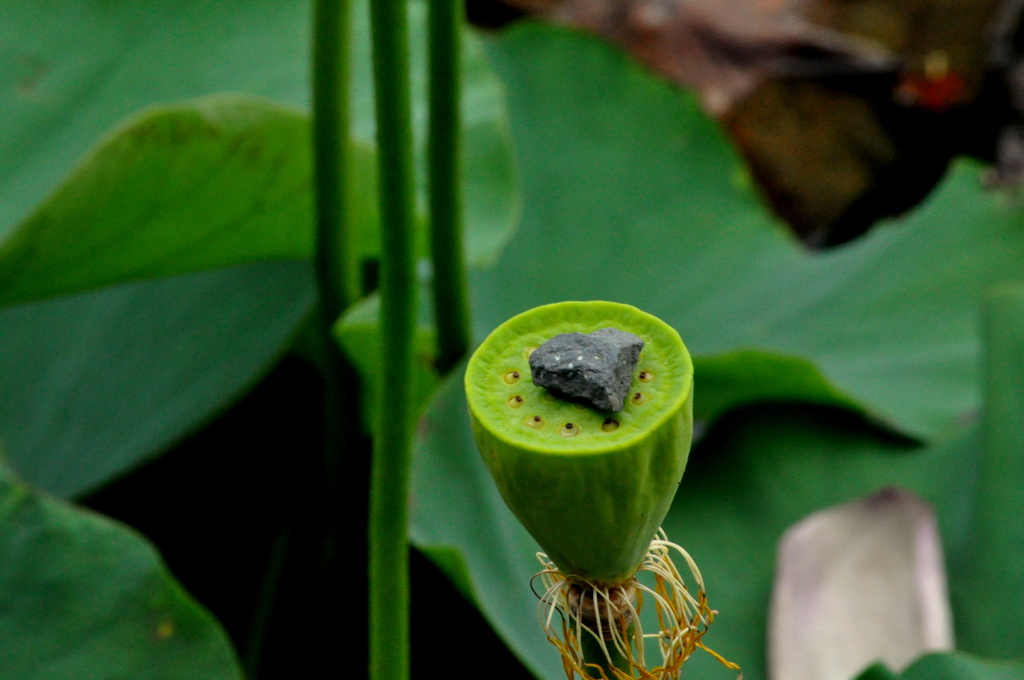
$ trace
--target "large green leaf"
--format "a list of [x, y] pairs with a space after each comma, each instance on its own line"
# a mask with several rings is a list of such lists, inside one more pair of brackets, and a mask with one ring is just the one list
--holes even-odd
[[[793, 358], [807, 360], [833, 387], [824, 391], [819, 380], [808, 380], [805, 398], [834, 400], [837, 394], [857, 400], [869, 414], [916, 436], [937, 437], [951, 432], [979, 406], [977, 310], [982, 289], [989, 283], [1017, 275], [1024, 257], [1024, 212], [978, 187], [978, 168], [961, 164], [922, 208], [855, 244], [826, 255], [805, 254], [776, 226], [745, 180], [744, 172], [716, 126], [700, 114], [692, 97], [650, 76], [611, 48], [585, 36], [550, 27], [525, 24], [490, 42], [507, 89], [517, 151], [523, 173], [524, 221], [495, 267], [474, 277], [476, 331], [481, 337], [504, 319], [535, 305], [568, 299], [606, 299], [631, 303], [665, 319], [680, 331], [696, 358], [750, 349], [783, 357], [779, 373], [790, 371]], [[754, 377], [749, 388], [768, 398], [773, 388]], [[786, 398], [801, 398], [799, 391], [787, 390]], [[696, 408], [703, 411], [698, 389]]]
[[888, 668], [888, 667], [881, 663], [878, 663], [871, 666], [860, 675], [858, 676], [857, 680], [899, 680], [897, 676], [892, 673]]
[[859, 676], [856, 680], [1019, 680], [1024, 677], [1024, 662], [986, 660], [960, 653], [926, 655], [914, 663], [901, 674], [894, 674], [882, 665], [872, 667]]
[[[261, 259], [309, 257], [312, 243], [310, 200], [310, 145], [308, 125], [300, 114], [248, 98], [231, 97], [157, 108], [130, 119], [87, 156], [42, 207], [21, 221], [0, 249], [0, 304], [77, 292], [117, 282], [179, 273]], [[91, 46], [98, 35], [106, 41], [89, 59], [74, 59], [80, 70], [66, 73], [63, 53], [73, 41], [65, 34], [57, 45], [48, 31], [12, 36], [11, 59], [0, 63], [0, 78], [14, 82], [6, 91], [12, 114], [4, 164], [0, 164], [0, 205], [0, 235], [11, 228], [8, 219], [25, 215], [24, 197], [41, 198], [67, 164], [68, 154], [81, 153], [80, 144], [60, 146], [59, 162], [35, 157], [53, 154], [49, 145], [71, 132], [77, 141], [98, 134], [92, 123], [98, 116], [111, 124], [131, 106], [197, 94], [209, 79], [225, 88], [250, 89], [246, 77], [224, 78], [228, 67], [193, 64], [195, 34], [225, 33], [223, 19], [205, 7], [196, 12], [211, 24], [198, 28], [188, 8], [139, 16], [130, 3], [113, 8], [89, 2], [69, 10], [62, 4], [1, 9], [11, 15], [0, 31], [24, 29], [25, 13], [38, 22], [40, 13], [54, 25], [93, 23], [96, 35], [80, 45]], [[500, 88], [476, 45], [467, 34], [465, 56], [465, 199], [469, 255], [474, 263], [486, 262], [502, 246], [515, 219], [515, 182]], [[353, 218], [360, 232], [359, 254], [377, 253], [372, 153], [358, 145], [353, 169]], [[371, 113], [364, 98], [369, 89], [369, 49], [364, 26], [355, 33], [356, 95], [356, 132], [368, 145], [372, 140]], [[227, 26], [221, 48], [250, 59], [249, 22], [279, 19], [255, 11], [250, 2]], [[301, 51], [305, 46], [291, 16], [260, 47], [249, 78], [258, 73], [268, 53]], [[190, 41], [163, 45], [164, 51], [142, 63], [137, 52], [150, 42], [161, 43], [187, 23]], [[125, 70], [141, 80], [118, 98], [105, 90], [112, 83], [119, 83]], [[274, 66], [291, 69], [294, 80], [308, 81], [304, 63], [288, 57]], [[267, 83], [251, 89], [294, 100], [295, 89]], [[78, 91], [87, 85], [96, 92], [98, 112], [83, 106]], [[49, 126], [28, 125], [17, 116], [54, 117]], [[423, 4], [413, 5], [415, 24], [422, 29]]]
[[[241, 97], [221, 97], [153, 109], [123, 124], [93, 151], [48, 201], [0, 245], [0, 304], [62, 295], [134, 279], [159, 277], [259, 260], [309, 257], [312, 247], [309, 126], [303, 115], [259, 100]], [[375, 227], [371, 187], [358, 187], [352, 207], [355, 225]], [[376, 161], [364, 147], [357, 147], [356, 178], [373, 177], [366, 169]]]
[[31, 490], [0, 465], [0, 632], [0, 656], [5, 680], [107, 680], [118, 678], [165, 680], [241, 680], [242, 674], [226, 636], [212, 617], [175, 582], [151, 546], [127, 528]]
[[1024, 661], [999, 661], [976, 658], [965, 654], [935, 654], [923, 657], [899, 676], [901, 680], [1019, 680], [1024, 677]]
[[67, 498], [91, 490], [164, 448], [232, 400], [280, 355], [313, 302], [310, 268], [304, 263], [266, 263], [123, 286], [62, 299], [20, 306], [0, 312], [0, 436], [19, 475], [40, 488]]
[[310, 22], [309, 3], [266, 0], [221, 2], [160, 0], [136, 2], [92, 0], [70, 3], [59, 0], [13, 0], [0, 6], [0, 96], [0, 203], [0, 234], [24, 218], [50, 191], [104, 131], [127, 116], [156, 102], [191, 98], [228, 90], [270, 97], [296, 106], [308, 101], [308, 38]]
[[695, 358], [695, 372], [700, 378], [702, 395], [695, 407], [695, 418], [711, 419], [733, 408], [759, 402], [800, 401], [839, 406], [858, 412], [863, 408], [855, 399], [841, 392], [808, 360], [763, 350], [737, 350], [719, 354]]
[[[2, 317], [0, 437], [9, 443], [12, 457], [30, 480], [64, 495], [84, 491], [121, 472], [183, 434], [239, 393], [283, 348], [310, 302], [308, 281], [292, 264], [258, 271], [226, 272], [175, 283], [159, 282], [10, 311]], [[186, 99], [225, 90], [242, 91], [302, 106], [308, 98], [308, 3], [171, 1], [153, 0], [141, 3], [88, 0], [76, 2], [14, 0], [0, 6], [0, 144], [0, 236], [7, 236], [58, 184], [113, 124], [156, 102]], [[20, 284], [23, 296], [32, 296], [31, 287], [52, 293], [47, 280], [79, 275], [44, 265], [67, 257], [86, 257], [75, 242], [91, 240], [81, 232], [41, 238], [42, 252], [20, 253], [17, 268], [35, 273]], [[62, 216], [85, 222], [91, 212], [104, 219], [97, 231], [124, 217], [98, 195], [64, 208], [83, 211]], [[146, 206], [156, 212], [172, 210], [185, 193], [170, 187], [165, 196], [172, 205]], [[205, 215], [191, 214], [176, 229], [203, 229]], [[282, 287], [264, 302], [247, 297], [246, 287], [261, 295], [276, 284]], [[89, 289], [111, 280], [77, 280], [75, 284]], [[139, 186], [122, 187], [129, 198]], [[134, 270], [133, 276], [151, 276], [144, 270]], [[85, 265], [74, 259], [72, 269]]]
[[856, 680], [1019, 680], [1024, 677], [1024, 663], [1020, 662], [986, 660], [959, 653], [926, 655], [914, 663], [901, 674], [895, 675], [882, 666], [872, 667], [859, 676]]

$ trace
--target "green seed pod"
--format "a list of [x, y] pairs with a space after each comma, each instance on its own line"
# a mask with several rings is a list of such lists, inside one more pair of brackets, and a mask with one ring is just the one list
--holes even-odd
[[[516, 316], [495, 329], [470, 358], [465, 381], [474, 435], [484, 460], [506, 504], [562, 572], [604, 583], [619, 584], [633, 577], [670, 506], [684, 470], [691, 442], [693, 368], [691, 358], [677, 332], [660, 320], [629, 305], [599, 301], [558, 303], [539, 307]], [[590, 333], [608, 326], [632, 333], [645, 340], [623, 410], [613, 414], [558, 398], [533, 383], [528, 360], [530, 352], [556, 335], [573, 332]]]

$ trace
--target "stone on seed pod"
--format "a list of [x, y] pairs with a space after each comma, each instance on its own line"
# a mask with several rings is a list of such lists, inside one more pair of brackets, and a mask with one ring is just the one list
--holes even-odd
[[560, 334], [548, 340], [530, 355], [529, 363], [534, 384], [548, 389], [558, 396], [581, 401], [603, 411], [616, 412], [623, 408], [633, 377], [633, 373], [644, 344], [643, 340], [634, 334], [614, 328], [603, 328], [588, 334], [576, 332]]

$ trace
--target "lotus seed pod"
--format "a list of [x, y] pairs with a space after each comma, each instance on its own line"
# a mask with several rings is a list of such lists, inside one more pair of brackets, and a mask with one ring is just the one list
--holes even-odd
[[[470, 358], [465, 379], [471, 422], [480, 452], [506, 504], [563, 573], [615, 585], [633, 577], [670, 506], [686, 465], [692, 433], [692, 361], [678, 333], [662, 321], [629, 305], [599, 301], [558, 303], [539, 307], [516, 316], [495, 329]], [[531, 352], [551, 338], [563, 333], [588, 333], [611, 327], [638, 335], [644, 342], [623, 409], [610, 413], [558, 398], [533, 383], [528, 358]]]

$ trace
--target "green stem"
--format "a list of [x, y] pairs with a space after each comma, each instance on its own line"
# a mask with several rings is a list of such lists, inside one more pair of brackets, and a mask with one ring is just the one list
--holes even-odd
[[272, 545], [270, 558], [260, 587], [255, 610], [250, 624], [243, 656], [243, 666], [249, 678], [258, 678], [274, 609], [279, 599], [282, 578], [289, 551], [295, 519], [292, 515], [282, 526], [275, 537]]
[[409, 674], [409, 587], [407, 530], [408, 516], [407, 503], [414, 418], [411, 384], [413, 365], [413, 341], [416, 319], [416, 294], [414, 236], [413, 154], [410, 107], [407, 26], [404, 0], [370, 0], [378, 148], [380, 167], [380, 212], [382, 220], [381, 319], [383, 370], [382, 400], [376, 432], [371, 480], [370, 543], [370, 671], [374, 680], [405, 680]]
[[[369, 607], [361, 592], [354, 596], [347, 580], [352, 578], [349, 558], [350, 525], [366, 525], [369, 510], [359, 503], [353, 512], [350, 499], [364, 497], [369, 471], [368, 456], [358, 455], [369, 447], [353, 423], [360, 423], [359, 381], [356, 370], [342, 354], [333, 335], [333, 326], [344, 310], [361, 295], [357, 255], [351, 217], [347, 209], [351, 183], [348, 179], [350, 139], [350, 0], [315, 0], [313, 36], [313, 139], [315, 207], [315, 247], [314, 262], [318, 296], [315, 338], [323, 379], [322, 425], [323, 429], [322, 486], [312, 500], [315, 513], [324, 521], [320, 607], [326, 612], [323, 621], [336, 621], [339, 611], [364, 611]], [[337, 625], [327, 626], [319, 639], [335, 640], [350, 634], [340, 620]]]
[[461, 135], [460, 96], [460, 29], [463, 4], [461, 0], [432, 0], [429, 4], [429, 69], [430, 107], [428, 157], [429, 173], [429, 189], [434, 305], [439, 347], [438, 368], [443, 374], [453, 367], [467, 352], [470, 340], [468, 301], [461, 224], [461, 197], [459, 192]]
[[[581, 643], [585, 663], [599, 665], [603, 670], [607, 678], [611, 679], [615, 677], [610, 668], [607, 657], [595, 637], [584, 631]], [[613, 662], [614, 666], [624, 673], [631, 674], [630, 664], [627, 658], [618, 653], [612, 642], [608, 642], [607, 646]], [[593, 677], [601, 677], [597, 674], [592, 673]]]
[[971, 577], [958, 588], [961, 601], [968, 602], [958, 613], [958, 638], [971, 639], [972, 651], [990, 656], [1008, 657], [1024, 655], [1024, 644], [1020, 635], [1007, 632], [1024, 630], [1024, 609], [1006, 604], [1024, 591], [1024, 576], [1016, 557], [1024, 548], [1024, 524], [1019, 521], [1021, 506], [1021, 489], [1024, 484], [1024, 327], [1024, 284], [1003, 285], [990, 294], [985, 301], [983, 322], [985, 359], [983, 446], [976, 492], [975, 522], [968, 568]]
[[316, 247], [314, 259], [323, 315], [332, 324], [349, 304], [360, 296], [357, 261], [351, 222], [346, 212], [350, 182], [346, 181], [349, 159], [350, 97], [350, 58], [348, 40], [350, 24], [349, 0], [317, 0], [314, 8], [313, 101], [314, 166], [316, 211]]

